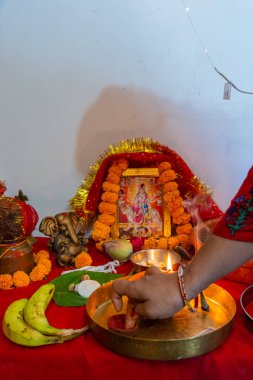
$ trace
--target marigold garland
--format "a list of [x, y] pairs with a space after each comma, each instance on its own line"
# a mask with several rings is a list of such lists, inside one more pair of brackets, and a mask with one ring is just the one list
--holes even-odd
[[[101, 197], [101, 201], [98, 206], [98, 209], [100, 214], [97, 220], [93, 225], [92, 238], [97, 242], [102, 242], [107, 241], [110, 237], [111, 227], [116, 219], [117, 207], [117, 203], [119, 195], [120, 185], [119, 187], [120, 178], [124, 170], [128, 169], [128, 161], [124, 159], [119, 159], [112, 164], [108, 171], [108, 174], [105, 181], [102, 186], [104, 192]], [[101, 245], [98, 244], [99, 248]]]
[[29, 275], [24, 272], [19, 270], [13, 273], [13, 275], [9, 274], [4, 274], [0, 275], [0, 290], [10, 289], [14, 287], [24, 287], [29, 285], [31, 281], [33, 282], [42, 280], [51, 272], [52, 264], [50, 258], [49, 252], [45, 250], [41, 250], [36, 254], [34, 254], [34, 259], [35, 265]]

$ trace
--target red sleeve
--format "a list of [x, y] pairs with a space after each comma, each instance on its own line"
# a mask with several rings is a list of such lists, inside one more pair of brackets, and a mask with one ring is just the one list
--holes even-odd
[[229, 239], [234, 240], [249, 242], [253, 242], [253, 165], [248, 173], [248, 174], [234, 198], [232, 200], [230, 206], [226, 211], [221, 219], [215, 227], [213, 231], [213, 234]]

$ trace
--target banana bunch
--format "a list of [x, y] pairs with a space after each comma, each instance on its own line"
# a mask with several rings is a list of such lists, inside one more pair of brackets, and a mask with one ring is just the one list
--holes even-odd
[[70, 340], [84, 333], [88, 329], [88, 325], [80, 329], [59, 329], [50, 325], [45, 315], [46, 309], [53, 296], [55, 288], [55, 284], [45, 284], [38, 289], [32, 296], [30, 299], [24, 298], [12, 302], [8, 307], [5, 312], [2, 323], [3, 331], [6, 337], [17, 344], [32, 347], [58, 343], [62, 343], [67, 340]]

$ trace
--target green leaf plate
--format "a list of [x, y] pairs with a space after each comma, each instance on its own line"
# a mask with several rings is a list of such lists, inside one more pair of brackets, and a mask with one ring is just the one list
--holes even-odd
[[69, 284], [77, 284], [81, 282], [81, 277], [86, 274], [88, 274], [91, 280], [96, 280], [102, 285], [107, 282], [112, 281], [124, 275], [120, 274], [115, 274], [99, 272], [94, 272], [90, 271], [80, 270], [81, 271], [70, 272], [72, 273], [62, 275], [51, 281], [55, 286], [55, 290], [53, 298], [56, 304], [62, 306], [81, 306], [85, 305], [88, 299], [81, 296], [76, 292], [69, 291]]

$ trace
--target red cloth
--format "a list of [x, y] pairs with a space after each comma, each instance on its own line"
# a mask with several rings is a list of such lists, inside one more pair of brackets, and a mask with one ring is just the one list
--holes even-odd
[[[152, 361], [136, 359], [119, 355], [102, 346], [95, 338], [91, 330], [84, 335], [66, 343], [41, 347], [29, 348], [17, 345], [6, 339], [0, 327], [0, 373], [1, 379], [14, 380], [61, 380], [65, 379], [84, 380], [112, 380], [118, 378], [122, 380], [136, 379], [139, 375], [146, 380], [152, 380], [156, 379], [163, 380], [201, 379], [210, 380], [216, 379], [249, 380], [253, 378], [253, 368], [252, 364], [253, 352], [253, 336], [245, 327], [243, 313], [239, 304], [240, 295], [246, 286], [242, 284], [220, 279], [218, 285], [222, 286], [233, 295], [237, 303], [238, 309], [236, 314], [234, 328], [225, 343], [214, 351], [198, 357], [174, 361]], [[86, 322], [85, 306], [81, 307], [59, 307], [52, 301], [48, 307], [47, 314], [50, 323], [58, 327], [72, 327], [77, 328], [83, 326]], [[25, 288], [14, 289], [0, 292], [0, 316], [1, 320], [7, 306], [17, 298], [30, 297], [35, 290], [46, 282], [41, 280]], [[109, 260], [108, 256], [96, 252], [91, 246], [91, 253], [94, 265], [104, 264]], [[46, 249], [47, 238], [38, 238], [33, 250]], [[48, 281], [58, 276], [63, 270], [54, 264], [53, 269], [48, 277]], [[119, 267], [119, 272], [128, 274], [131, 269], [129, 262]]]
[[221, 219], [215, 227], [213, 231], [214, 234], [225, 238], [235, 240], [249, 242], [253, 242], [253, 165], [248, 173], [239, 190], [235, 196], [232, 200], [230, 206], [225, 213]]

